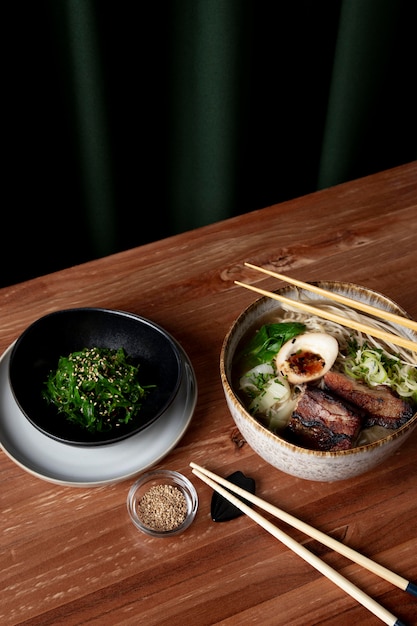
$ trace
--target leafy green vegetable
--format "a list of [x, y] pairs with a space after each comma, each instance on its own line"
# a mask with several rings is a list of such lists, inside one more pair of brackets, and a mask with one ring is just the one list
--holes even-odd
[[263, 325], [254, 335], [243, 348], [239, 354], [238, 359], [242, 364], [242, 372], [251, 369], [258, 364], [271, 362], [285, 342], [304, 332], [306, 328], [304, 324], [296, 322], [283, 322], [281, 323], [272, 323]]
[[144, 387], [139, 384], [138, 377], [139, 367], [131, 363], [122, 348], [115, 350], [94, 347], [85, 349], [60, 357], [57, 369], [49, 373], [42, 395], [47, 402], [55, 405], [59, 413], [64, 414], [69, 421], [93, 433], [109, 431], [115, 426], [128, 423], [139, 411], [151, 385]]

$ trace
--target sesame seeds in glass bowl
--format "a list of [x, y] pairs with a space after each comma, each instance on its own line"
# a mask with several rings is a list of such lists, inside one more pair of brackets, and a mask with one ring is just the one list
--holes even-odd
[[130, 488], [127, 499], [127, 506], [129, 515], [136, 528], [148, 535], [154, 537], [169, 537], [179, 534], [188, 528], [194, 519], [198, 506], [198, 497], [195, 487], [186, 477], [175, 471], [169, 470], [154, 470], [142, 475]]

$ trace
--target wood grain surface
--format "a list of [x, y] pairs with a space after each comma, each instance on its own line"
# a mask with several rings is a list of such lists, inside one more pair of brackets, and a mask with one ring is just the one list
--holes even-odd
[[[358, 625], [375, 626], [382, 622], [246, 517], [225, 523], [213, 523], [210, 516], [211, 489], [191, 474], [191, 460], [225, 477], [238, 469], [257, 480], [257, 494], [391, 569], [408, 580], [417, 582], [417, 432], [385, 464], [357, 478], [331, 483], [317, 483], [291, 477], [269, 466], [243, 441], [226, 406], [219, 375], [219, 359], [222, 341], [233, 320], [256, 296], [234, 284], [234, 279], [255, 283], [266, 289], [276, 289], [280, 282], [243, 266], [245, 260], [306, 281], [325, 280], [349, 281], [385, 293], [417, 320], [417, 161], [413, 163], [101, 259], [0, 290], [0, 352], [4, 351], [31, 322], [50, 311], [77, 306], [98, 306], [132, 311], [158, 322], [180, 342], [195, 368], [199, 398], [190, 426], [174, 450], [155, 466], [182, 471], [196, 485], [201, 503], [194, 524], [183, 534], [173, 539], [149, 539], [134, 529], [127, 515], [126, 498], [132, 480], [90, 488], [54, 484], [27, 473], [2, 451], [0, 455], [1, 501], [0, 621], [3, 626], [17, 625], [144, 624], [150, 626], [259, 624], [263, 626]], [[281, 527], [410, 626], [417, 625], [417, 600], [282, 523]]]

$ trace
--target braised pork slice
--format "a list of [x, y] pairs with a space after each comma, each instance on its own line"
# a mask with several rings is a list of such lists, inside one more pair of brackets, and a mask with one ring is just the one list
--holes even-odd
[[347, 403], [316, 387], [306, 386], [301, 393], [286, 429], [286, 435], [291, 441], [300, 446], [315, 450], [328, 451], [342, 450], [351, 448], [354, 444], [362, 425], [362, 415], [360, 410], [353, 410]]
[[363, 427], [366, 428], [377, 425], [392, 429], [397, 429], [409, 420], [413, 414], [413, 409], [408, 403], [394, 394], [391, 389], [386, 386], [382, 385], [370, 388], [364, 383], [355, 380], [337, 371], [329, 371], [324, 377], [324, 382], [327, 389], [354, 405], [359, 407], [367, 413]]

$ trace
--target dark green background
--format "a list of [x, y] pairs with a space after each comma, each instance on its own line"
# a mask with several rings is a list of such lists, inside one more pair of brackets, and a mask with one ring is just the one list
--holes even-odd
[[[417, 30], [413, 0], [327, 0], [269, 2], [262, 0], [178, 0], [151, 2], [116, 0], [39, 0], [10, 2], [2, 4], [3, 76], [3, 227], [0, 286], [135, 246], [414, 160], [417, 155], [415, 83]], [[294, 224], [294, 237], [302, 238], [302, 225]]]

